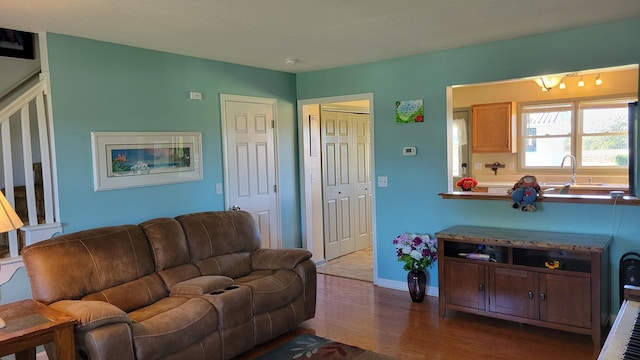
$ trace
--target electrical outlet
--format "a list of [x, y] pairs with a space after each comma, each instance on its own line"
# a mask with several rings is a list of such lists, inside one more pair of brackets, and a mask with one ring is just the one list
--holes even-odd
[[474, 163], [474, 170], [481, 170], [482, 168], [482, 163]]
[[511, 171], [515, 170], [515, 168], [514, 163], [509, 163], [508, 165], [508, 169]]

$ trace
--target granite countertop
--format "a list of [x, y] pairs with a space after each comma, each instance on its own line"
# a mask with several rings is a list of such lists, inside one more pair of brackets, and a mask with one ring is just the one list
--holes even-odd
[[556, 232], [510, 229], [485, 227], [458, 225], [436, 232], [435, 234], [436, 238], [445, 238], [458, 241], [465, 242], [533, 248], [548, 248], [571, 251], [602, 252], [610, 245], [612, 238], [608, 235], [602, 235]]

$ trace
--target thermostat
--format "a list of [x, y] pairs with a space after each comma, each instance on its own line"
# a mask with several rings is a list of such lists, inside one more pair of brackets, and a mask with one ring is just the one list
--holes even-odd
[[415, 156], [417, 151], [416, 149], [417, 148], [413, 146], [411, 147], [404, 147], [403, 150], [403, 156]]

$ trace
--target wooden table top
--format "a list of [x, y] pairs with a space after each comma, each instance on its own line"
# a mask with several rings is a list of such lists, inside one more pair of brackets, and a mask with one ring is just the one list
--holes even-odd
[[11, 303], [0, 306], [0, 316], [6, 323], [6, 327], [0, 330], [0, 342], [5, 342], [10, 340], [19, 338], [26, 335], [54, 329], [60, 326], [64, 326], [75, 323], [75, 319], [68, 315], [50, 308], [43, 304], [30, 299]]
[[562, 250], [567, 250], [591, 252], [603, 252], [609, 245], [612, 238], [608, 235], [586, 234], [542, 231], [496, 228], [460, 225], [456, 225], [438, 232], [434, 235], [438, 238], [445, 238], [465, 242], [471, 242], [498, 245], [512, 246], [532, 248], [550, 248]]

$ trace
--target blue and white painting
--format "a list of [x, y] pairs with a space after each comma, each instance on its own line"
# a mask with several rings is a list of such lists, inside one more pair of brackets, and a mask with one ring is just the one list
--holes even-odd
[[121, 176], [134, 176], [184, 171], [192, 170], [191, 153], [192, 144], [182, 144], [177, 147], [170, 144], [163, 145], [153, 144], [152, 146], [146, 145], [126, 145], [126, 147], [115, 145], [110, 145], [106, 147], [111, 160], [111, 171], [108, 177]]

